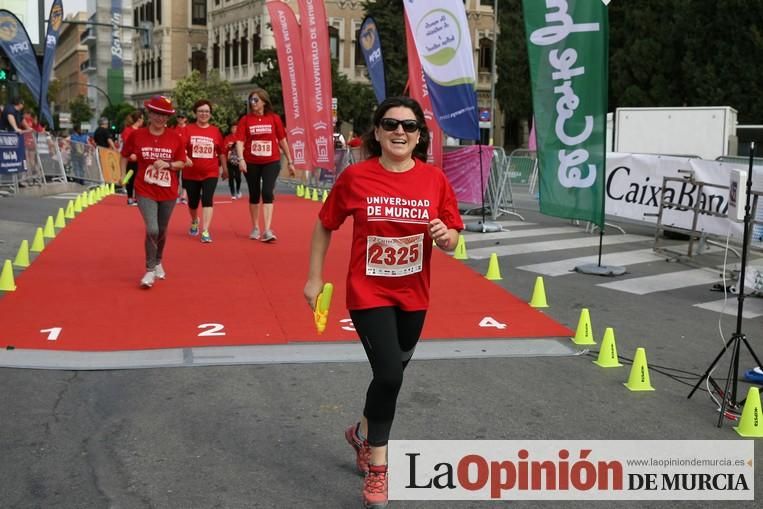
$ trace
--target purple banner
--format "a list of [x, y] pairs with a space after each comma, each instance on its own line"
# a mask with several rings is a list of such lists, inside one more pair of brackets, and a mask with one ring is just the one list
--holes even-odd
[[491, 165], [493, 154], [493, 146], [482, 146], [482, 183], [480, 183], [480, 146], [473, 145], [445, 153], [443, 157], [443, 168], [459, 202], [476, 204], [482, 202], [482, 191], [487, 188], [487, 184], [491, 171]]

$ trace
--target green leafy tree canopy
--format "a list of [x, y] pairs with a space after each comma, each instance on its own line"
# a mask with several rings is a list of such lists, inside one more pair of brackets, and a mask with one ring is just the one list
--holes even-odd
[[86, 96], [80, 95], [72, 99], [68, 104], [72, 122], [75, 126], [90, 120], [93, 115], [93, 110], [90, 106]]
[[228, 81], [221, 80], [216, 72], [211, 73], [204, 79], [198, 71], [194, 70], [190, 75], [178, 81], [172, 95], [173, 102], [176, 109], [185, 110], [189, 116], [193, 117], [192, 107], [195, 102], [202, 99], [209, 100], [213, 106], [212, 123], [217, 126], [223, 131], [227, 131], [232, 124], [236, 122], [243, 108], [243, 104], [233, 92], [231, 85]]

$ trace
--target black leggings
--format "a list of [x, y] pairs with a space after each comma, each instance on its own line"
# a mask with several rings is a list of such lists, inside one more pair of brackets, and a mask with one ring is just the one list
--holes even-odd
[[128, 161], [126, 168], [127, 171], [133, 170], [133, 174], [131, 176], [128, 180], [125, 186], [128, 198], [134, 198], [134, 188], [135, 174], [138, 170], [138, 163], [135, 161]]
[[227, 164], [228, 172], [228, 179], [230, 191], [231, 195], [233, 196], [240, 192], [241, 184], [241, 172], [238, 164]]
[[198, 207], [200, 199], [203, 207], [205, 208], [213, 206], [213, 199], [218, 180], [217, 178], [210, 178], [199, 181], [184, 179], [183, 182], [183, 187], [186, 189], [188, 197], [188, 208], [195, 211]]
[[260, 201], [260, 194], [262, 194], [262, 202], [266, 204], [274, 203], [274, 192], [276, 181], [280, 172], [280, 161], [269, 163], [263, 165], [247, 163], [247, 172], [245, 176], [249, 190], [249, 204], [258, 204]]
[[387, 445], [396, 407], [397, 397], [403, 381], [403, 372], [412, 357], [423, 327], [426, 311], [406, 312], [397, 307], [380, 307], [363, 310], [350, 310], [351, 319], [362, 343], [372, 368], [373, 378], [368, 388], [363, 415], [368, 419], [368, 444], [377, 447]]

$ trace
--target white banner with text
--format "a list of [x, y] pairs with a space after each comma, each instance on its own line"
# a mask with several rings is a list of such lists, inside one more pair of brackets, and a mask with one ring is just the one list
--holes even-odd
[[618, 440], [562, 441], [398, 441], [389, 441], [389, 498], [393, 500], [754, 500], [754, 440], [691, 441], [673, 440], [633, 441]]

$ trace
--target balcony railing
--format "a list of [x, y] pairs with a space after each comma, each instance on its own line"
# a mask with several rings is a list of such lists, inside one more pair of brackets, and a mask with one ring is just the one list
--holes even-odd
[[80, 43], [85, 44], [95, 44], [96, 38], [93, 28], [87, 28], [80, 36]]

